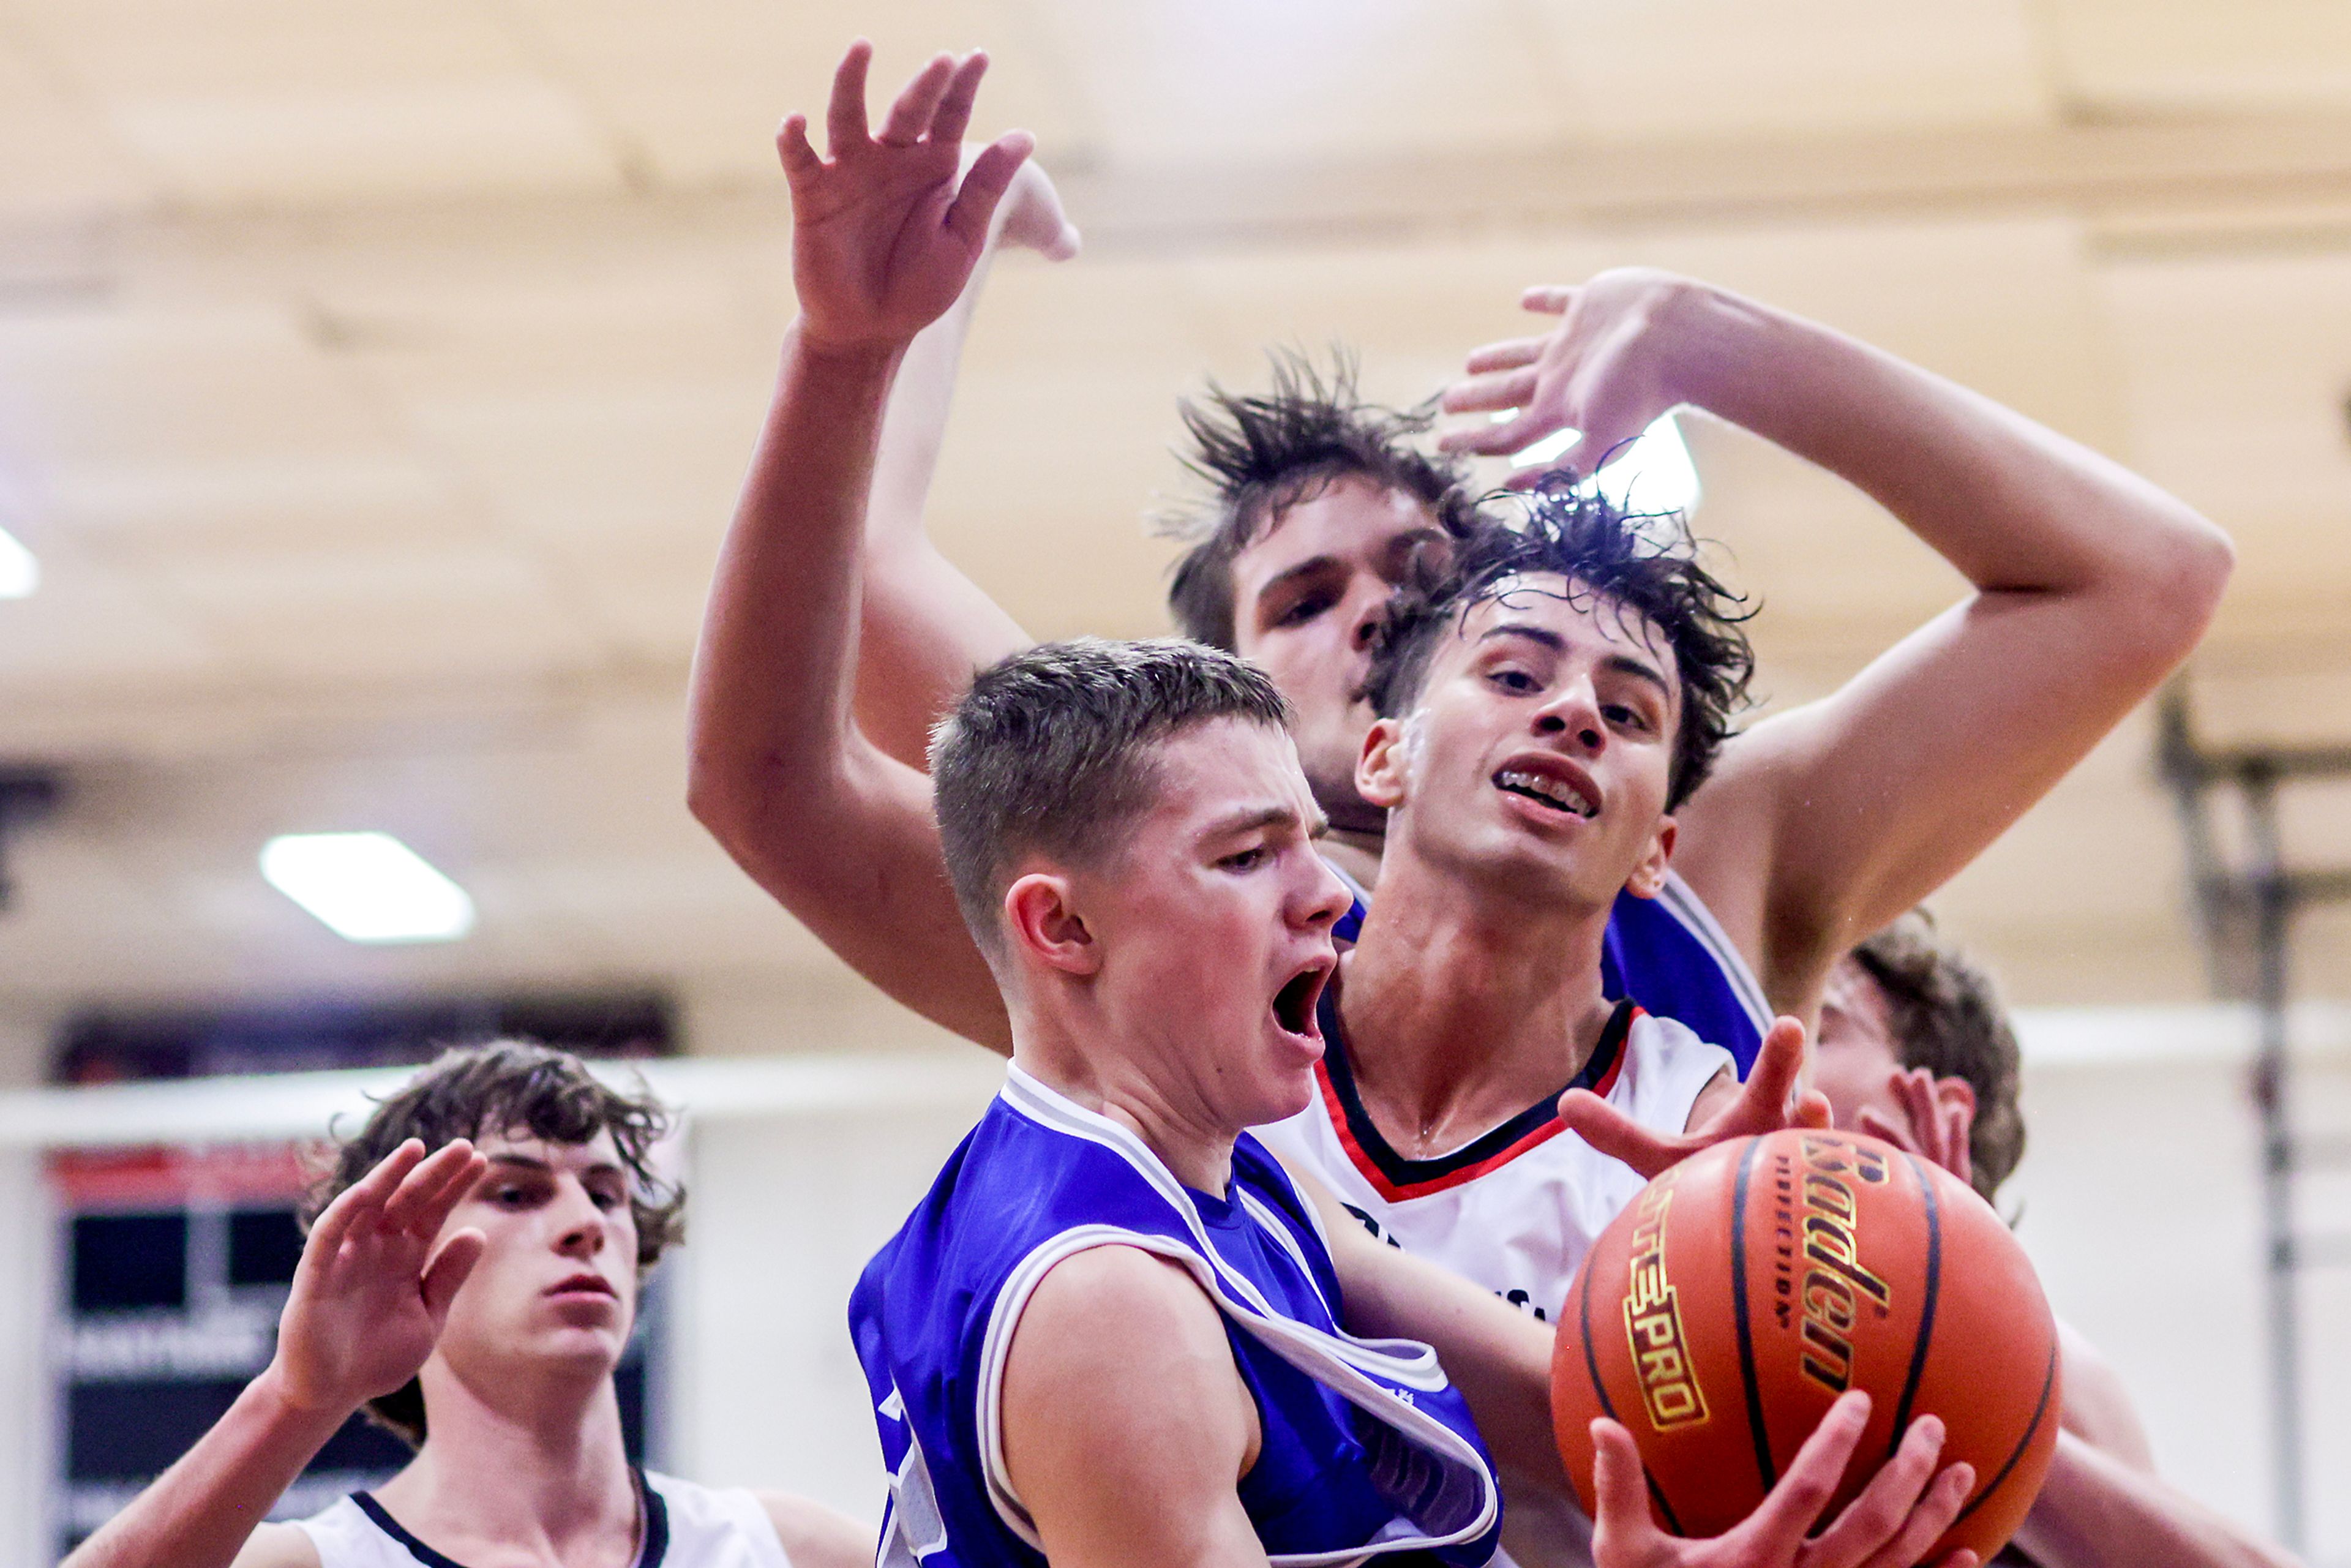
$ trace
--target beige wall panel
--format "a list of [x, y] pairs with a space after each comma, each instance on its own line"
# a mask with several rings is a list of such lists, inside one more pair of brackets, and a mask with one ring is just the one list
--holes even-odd
[[110, 129], [178, 199], [242, 204], [408, 194], [455, 190], [611, 187], [618, 174], [583, 104], [545, 76], [495, 12], [449, 0], [402, 0], [363, 7], [310, 6], [293, 0], [211, 0], [185, 5], [113, 0], [75, 5], [46, 1], [19, 6], [24, 26], [94, 99]]
[[1573, 95], [1589, 134], [1613, 141], [1685, 141], [1757, 131], [1795, 132], [2043, 122], [2051, 117], [2032, 5], [2022, 0], [1957, 5], [1926, 0], [1805, 0], [1765, 6], [1724, 0], [1535, 0], [1562, 68], [1559, 88]]
[[1062, 58], [1039, 45], [1037, 28], [1019, 5], [940, 0], [849, 10], [810, 0], [733, 0], [695, 5], [690, 17], [622, 0], [527, 0], [518, 24], [563, 79], [575, 83], [629, 160], [633, 176], [667, 188], [739, 183], [783, 189], [773, 145], [775, 129], [788, 112], [800, 111], [820, 124], [834, 66], [848, 43], [862, 33], [877, 46], [869, 99], [876, 123], [899, 87], [934, 51], [987, 47], [992, 64], [971, 134], [982, 138], [1016, 125], [1034, 131], [1044, 143], [1068, 156], [1089, 140], [1064, 84]]
[[1086, 0], [1029, 0], [1048, 39], [1041, 47], [1068, 60], [1072, 90], [1113, 163], [1184, 164], [1279, 151], [1283, 158], [1373, 154], [1558, 141], [1577, 117], [1542, 36], [1517, 0], [1467, 0], [1435, 7], [1411, 0], [1207, 0], [1186, 5], [1092, 4]]
[[2132, 426], [2131, 459], [2149, 476], [2197, 505], [2231, 531], [2240, 561], [2211, 647], [2214, 656], [2307, 664], [2313, 645], [2331, 647], [2336, 664], [2351, 664], [2344, 607], [2351, 599], [2351, 430], [2346, 430], [2345, 398], [2351, 390], [2351, 257], [2332, 250], [2316, 254], [2229, 255], [2115, 259], [2101, 270], [2102, 290], [2119, 350]]
[[2340, 107], [2351, 103], [2351, 10], [2334, 0], [2066, 0], [2046, 7], [2054, 68], [2066, 97], [2102, 112], [2159, 113], [2180, 110], [2271, 113], [2299, 107]]

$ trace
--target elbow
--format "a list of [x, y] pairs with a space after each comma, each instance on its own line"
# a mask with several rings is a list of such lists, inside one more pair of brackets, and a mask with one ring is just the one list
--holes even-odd
[[2189, 513], [2179, 529], [2160, 549], [2151, 549], [2139, 559], [2126, 613], [2138, 632], [2143, 658], [2158, 680], [2179, 665], [2199, 645], [2215, 618], [2235, 565], [2236, 550], [2227, 533], [2199, 516]]

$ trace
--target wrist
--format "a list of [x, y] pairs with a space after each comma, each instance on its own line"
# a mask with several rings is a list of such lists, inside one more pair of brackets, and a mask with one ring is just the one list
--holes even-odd
[[838, 338], [831, 336], [803, 315], [793, 323], [788, 341], [791, 351], [807, 363], [846, 372], [890, 373], [908, 350], [912, 338]]
[[298, 1428], [322, 1428], [329, 1434], [359, 1408], [363, 1400], [308, 1385], [292, 1373], [281, 1358], [274, 1358], [247, 1387], [246, 1394], [275, 1424]]

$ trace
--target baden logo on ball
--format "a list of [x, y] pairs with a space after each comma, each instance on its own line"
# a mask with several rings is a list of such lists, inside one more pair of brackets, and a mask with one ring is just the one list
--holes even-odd
[[1733, 1526], [1761, 1502], [1838, 1394], [1857, 1386], [1872, 1395], [1870, 1423], [1827, 1515], [1843, 1507], [1895, 1449], [1912, 1419], [1932, 1413], [1948, 1429], [1942, 1461], [1971, 1463], [1977, 1482], [1959, 1518], [1924, 1560], [1968, 1548], [1987, 1562], [2015, 1531], [2038, 1492], [2055, 1447], [2061, 1406], [2056, 1328], [2030, 1261], [1993, 1210], [1958, 1178], [1884, 1142], [1854, 1133], [1791, 1130], [1713, 1146], [1660, 1176], [1607, 1228], [1586, 1259], [1560, 1312], [1552, 1397], [1562, 1454], [1588, 1509], [1594, 1500], [1590, 1420], [1604, 1415], [1626, 1426], [1641, 1452], [1658, 1522], [1678, 1534], [1711, 1537]]

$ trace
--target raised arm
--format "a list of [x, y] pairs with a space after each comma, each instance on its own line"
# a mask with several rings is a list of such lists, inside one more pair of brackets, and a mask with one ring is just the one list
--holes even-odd
[[65, 1560], [68, 1568], [315, 1568], [319, 1558], [307, 1535], [292, 1526], [260, 1523], [282, 1493], [360, 1404], [406, 1385], [430, 1355], [452, 1296], [482, 1254], [482, 1232], [465, 1228], [435, 1245], [448, 1215], [486, 1167], [466, 1141], [454, 1142], [427, 1156], [422, 1144], [411, 1139], [333, 1201], [313, 1227], [298, 1262], [272, 1361], [188, 1453]]
[[787, 335], [779, 384], [718, 563], [692, 682], [689, 806], [746, 870], [854, 968], [904, 1003], [967, 1037], [1008, 1051], [1009, 1031], [994, 982], [963, 926], [945, 875], [926, 778], [871, 743], [852, 719], [862, 585], [859, 551], [891, 377], [915, 335], [956, 302], [984, 249], [993, 213], [1030, 149], [1025, 132], [1000, 138], [958, 178], [960, 141], [987, 59], [935, 57], [900, 94], [878, 136], [868, 131], [863, 94], [871, 48], [860, 40], [837, 72], [828, 120], [828, 159], [817, 156], [799, 115], [787, 120], [778, 141], [794, 205], [793, 267], [803, 313]]
[[1726, 746], [1713, 778], [1682, 810], [1679, 867], [1757, 967], [1775, 1007], [1807, 1014], [1831, 963], [1853, 944], [1941, 884], [2041, 797], [2194, 648], [2214, 612], [2233, 560], [2226, 537], [2189, 507], [2113, 462], [1989, 400], [1820, 325], [1688, 279], [1630, 269], [1600, 274], [1581, 287], [1531, 289], [1527, 308], [1561, 316], [1552, 333], [1479, 350], [1446, 401], [1452, 411], [1519, 409], [1517, 419], [1448, 435], [1453, 449], [1507, 454], [1563, 426], [1583, 431], [1577, 452], [1602, 454], [1677, 403], [1694, 403], [1838, 475], [1871, 496], [1968, 579], [1974, 591], [1888, 651], [1831, 697], [1764, 721]]
[[1056, 262], [1075, 256], [1080, 240], [1045, 170], [1032, 158], [1020, 165], [990, 227], [989, 244], [953, 308], [916, 336], [901, 362], [884, 414], [865, 528], [861, 633], [854, 711], [859, 728], [882, 750], [915, 768], [925, 768], [929, 729], [967, 687], [973, 674], [1033, 642], [1009, 616], [937, 549], [924, 524], [925, 502], [940, 453], [966, 337], [997, 251], [1003, 245], [1032, 249]]

